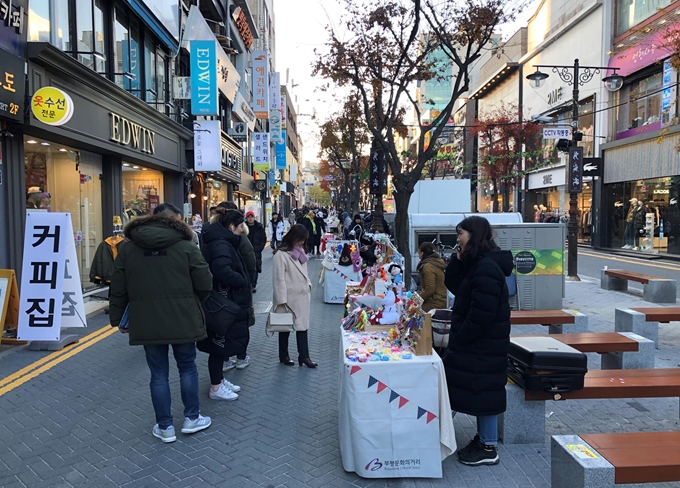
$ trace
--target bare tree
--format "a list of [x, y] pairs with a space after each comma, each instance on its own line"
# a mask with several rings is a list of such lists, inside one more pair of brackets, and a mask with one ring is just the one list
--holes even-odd
[[[523, 8], [527, 0], [476, 0], [437, 2], [433, 0], [341, 0], [346, 11], [341, 23], [343, 32], [328, 28], [329, 38], [326, 52], [318, 52], [313, 72], [341, 86], [351, 85], [359, 95], [364, 118], [373, 139], [373, 146], [382, 149], [391, 174], [395, 194], [397, 246], [406, 259], [406, 282], [410, 282], [411, 261], [409, 252], [408, 209], [410, 198], [427, 162], [436, 154], [435, 145], [425, 147], [426, 133], [432, 141], [437, 141], [451, 114], [456, 100], [469, 89], [469, 67], [481, 54], [496, 27], [512, 19], [519, 9]], [[426, 121], [414, 89], [416, 81], [449, 80], [453, 86], [450, 101], [433, 120]], [[398, 138], [407, 136], [406, 114], [415, 113], [415, 122], [420, 129], [416, 154], [413, 159], [400, 157], [397, 147]]]

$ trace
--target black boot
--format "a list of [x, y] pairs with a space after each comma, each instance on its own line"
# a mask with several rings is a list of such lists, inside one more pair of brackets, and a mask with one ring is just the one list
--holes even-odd
[[315, 368], [319, 365], [311, 361], [309, 352], [308, 341], [308, 336], [307, 331], [296, 331], [296, 336], [298, 352], [298, 362], [300, 366], [305, 365], [310, 368]]

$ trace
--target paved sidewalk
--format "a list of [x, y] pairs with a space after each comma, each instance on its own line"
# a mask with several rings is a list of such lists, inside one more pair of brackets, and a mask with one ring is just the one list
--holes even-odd
[[[342, 470], [337, 433], [339, 320], [342, 306], [324, 304], [318, 281], [320, 260], [311, 260], [310, 273], [314, 285], [310, 339], [311, 358], [321, 364], [317, 370], [279, 365], [276, 339], [264, 337], [265, 314], [260, 314], [251, 330], [250, 356], [253, 363], [244, 370], [225, 373], [229, 380], [243, 387], [238, 402], [219, 402], [208, 400], [207, 356], [198, 353], [202, 413], [214, 418], [210, 429], [188, 437], [179, 433], [177, 442], [165, 445], [149, 433], [155, 422], [148, 390], [149, 374], [141, 347], [128, 347], [126, 337], [115, 333], [0, 397], [0, 487], [98, 487], [136, 486], [317, 487], [546, 487], [550, 485], [549, 435], [573, 433], [679, 430], [678, 399], [660, 399], [548, 402], [546, 442], [540, 445], [499, 447], [501, 462], [498, 466], [470, 468], [459, 464], [454, 456], [444, 462], [444, 479], [427, 480], [366, 480]], [[567, 283], [565, 307], [589, 314], [591, 331], [613, 331], [613, 308], [645, 304], [635, 295], [599, 290], [599, 282]], [[677, 367], [680, 363], [680, 329], [677, 324], [662, 325], [656, 367]], [[47, 354], [16, 348], [0, 353], [0, 379]], [[255, 302], [271, 302], [271, 252], [267, 247]], [[464, 446], [475, 431], [472, 418], [460, 415], [455, 418], [458, 443]], [[173, 373], [171, 382], [176, 429], [182, 416], [178, 376]], [[86, 334], [109, 323], [103, 314], [92, 318]], [[546, 332], [542, 326], [519, 326], [512, 333]], [[645, 485], [658, 488], [678, 484]], [[595, 356], [589, 368], [598, 368]], [[290, 352], [294, 358], [294, 338]]]

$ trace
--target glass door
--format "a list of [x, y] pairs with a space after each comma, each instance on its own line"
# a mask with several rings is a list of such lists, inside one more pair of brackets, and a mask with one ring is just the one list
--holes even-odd
[[[101, 176], [102, 170], [101, 156], [85, 151], [80, 151], [79, 177], [80, 201], [79, 230], [74, 228], [76, 244], [80, 238], [80, 244], [77, 248], [79, 255], [79, 266], [83, 289], [94, 286], [89, 280], [89, 275], [92, 262], [98, 246], [104, 240], [102, 220]], [[112, 234], [112, 222], [108, 225], [106, 238]]]

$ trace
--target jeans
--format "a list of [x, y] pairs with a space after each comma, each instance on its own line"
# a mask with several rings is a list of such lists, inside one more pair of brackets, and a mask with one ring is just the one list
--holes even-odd
[[[166, 429], [171, 425], [173, 420], [171, 410], [171, 394], [169, 384], [169, 360], [168, 356], [169, 344], [161, 345], [145, 345], [144, 348], [148, 365], [151, 373], [150, 389], [153, 406], [155, 411], [156, 421], [161, 429]], [[184, 344], [172, 344], [173, 352], [180, 375], [180, 387], [182, 400], [184, 407], [184, 416], [193, 420], [197, 418], [200, 412], [200, 407], [198, 391], [198, 374], [195, 361], [196, 355], [196, 347], [194, 342]]]
[[491, 415], [489, 416], [477, 416], [477, 427], [480, 439], [486, 446], [496, 446], [498, 441], [498, 415]]

